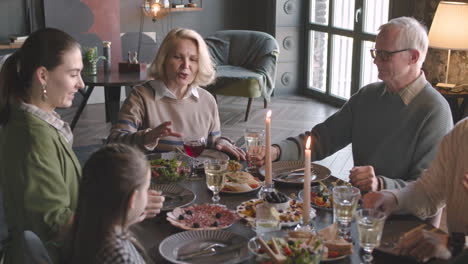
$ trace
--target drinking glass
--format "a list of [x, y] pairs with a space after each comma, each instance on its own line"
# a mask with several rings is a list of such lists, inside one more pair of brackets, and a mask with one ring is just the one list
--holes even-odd
[[275, 208], [264, 203], [260, 203], [256, 205], [256, 212], [255, 227], [257, 235], [260, 235], [268, 232], [280, 230], [281, 228], [279, 221], [279, 216], [277, 215], [278, 213]]
[[184, 141], [183, 145], [186, 153], [191, 157], [192, 157], [192, 166], [190, 178], [197, 178], [198, 176], [197, 171], [196, 173], [195, 166], [196, 158], [201, 155], [201, 154], [204, 150], [206, 146], [206, 139], [203, 137], [193, 137], [191, 138], [185, 138]]
[[262, 129], [246, 129], [244, 132], [244, 137], [246, 145], [248, 170], [251, 172], [256, 172], [257, 168], [253, 163], [252, 165], [252, 160], [251, 158], [262, 153], [263, 149], [265, 146], [264, 140], [265, 136], [265, 131]]
[[347, 240], [350, 240], [350, 227], [353, 216], [356, 210], [357, 205], [360, 198], [360, 191], [358, 188], [350, 186], [338, 186], [333, 188], [333, 210], [334, 222], [337, 222], [338, 226], [338, 236], [342, 237]]
[[223, 188], [225, 181], [225, 175], [227, 171], [228, 162], [227, 160], [209, 159], [204, 161], [204, 169], [206, 177], [206, 182], [207, 186], [213, 193], [212, 201], [217, 205], [220, 199], [219, 194], [220, 190]]
[[364, 251], [363, 259], [365, 263], [371, 263], [373, 259], [372, 254], [373, 249], [379, 245], [381, 240], [385, 219], [385, 215], [383, 212], [373, 209], [361, 209], [356, 212], [356, 219], [358, 228], [359, 236], [359, 242], [361, 247]]

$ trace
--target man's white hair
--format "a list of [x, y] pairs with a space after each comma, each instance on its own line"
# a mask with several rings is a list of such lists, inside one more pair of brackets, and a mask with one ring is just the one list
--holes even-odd
[[395, 40], [397, 49], [405, 49], [409, 48], [418, 50], [420, 54], [418, 61], [418, 65], [421, 67], [426, 57], [429, 43], [427, 29], [426, 27], [413, 17], [399, 17], [393, 19], [379, 27], [379, 31], [383, 31], [392, 28], [397, 28], [400, 30], [397, 39]]

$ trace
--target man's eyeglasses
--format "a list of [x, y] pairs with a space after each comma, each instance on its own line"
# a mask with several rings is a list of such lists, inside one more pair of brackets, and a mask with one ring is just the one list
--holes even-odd
[[408, 48], [406, 49], [404, 49], [395, 51], [391, 51], [372, 49], [370, 50], [371, 56], [374, 59], [378, 58], [379, 60], [384, 61], [388, 61], [393, 55], [394, 54], [401, 52], [411, 50]]

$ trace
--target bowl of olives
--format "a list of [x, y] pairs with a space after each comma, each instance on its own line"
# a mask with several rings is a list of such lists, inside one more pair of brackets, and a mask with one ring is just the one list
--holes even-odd
[[290, 199], [286, 194], [279, 192], [269, 192], [264, 195], [264, 196], [263, 200], [268, 204], [276, 208], [276, 210], [280, 211], [280, 210], [284, 211], [288, 209], [290, 205], [289, 203]]

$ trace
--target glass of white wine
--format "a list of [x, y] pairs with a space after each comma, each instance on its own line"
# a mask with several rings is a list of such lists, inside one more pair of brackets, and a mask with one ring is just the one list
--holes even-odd
[[244, 131], [244, 137], [246, 146], [247, 156], [248, 170], [251, 172], [255, 172], [257, 171], [257, 167], [253, 164], [252, 163], [252, 158], [256, 156], [261, 154], [265, 146], [264, 140], [265, 136], [265, 131], [262, 129], [255, 129], [249, 128]]
[[220, 199], [219, 194], [220, 190], [223, 188], [225, 181], [225, 175], [227, 171], [228, 161], [226, 160], [212, 159], [208, 159], [204, 161], [204, 169], [206, 177], [206, 182], [207, 186], [213, 193], [212, 199], [214, 204], [218, 204]]
[[359, 200], [361, 196], [358, 188], [350, 186], [338, 186], [333, 188], [333, 212], [334, 222], [337, 222], [338, 226], [338, 235], [343, 238], [347, 240], [351, 240], [350, 234], [350, 230], [351, 222], [355, 213]]
[[381, 240], [385, 219], [386, 218], [384, 213], [380, 211], [373, 209], [361, 209], [356, 212], [356, 219], [358, 228], [360, 247], [364, 250], [364, 254], [363, 259], [365, 263], [371, 263], [373, 259], [372, 254], [373, 249], [379, 245]]

